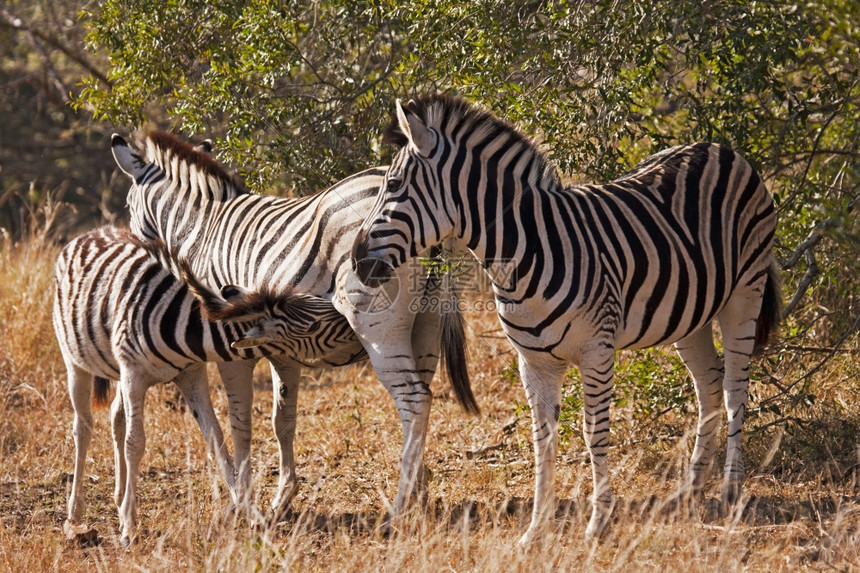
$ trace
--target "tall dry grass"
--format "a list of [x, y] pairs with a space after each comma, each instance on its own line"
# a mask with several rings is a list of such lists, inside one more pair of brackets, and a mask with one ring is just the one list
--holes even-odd
[[[665, 503], [682, 476], [692, 443], [694, 417], [688, 412], [668, 412], [652, 424], [635, 424], [631, 407], [616, 409], [611, 455], [612, 481], [618, 500], [609, 534], [597, 544], [585, 543], [583, 535], [590, 508], [591, 471], [575, 431], [560, 453], [556, 488], [560, 501], [557, 516], [539, 543], [525, 551], [515, 544], [528, 523], [533, 474], [528, 413], [516, 406], [525, 401], [521, 388], [502, 372], [513, 357], [493, 315], [469, 314], [470, 368], [482, 415], [470, 418], [460, 411], [444, 382], [436, 380], [426, 461], [431, 480], [426, 505], [402, 521], [394, 535], [384, 538], [377, 527], [396, 489], [401, 432], [394, 407], [367, 364], [337, 371], [307, 371], [302, 388], [296, 452], [301, 485], [291, 516], [270, 529], [257, 532], [225, 510], [227, 499], [195, 424], [170, 385], [150, 390], [147, 406], [147, 452], [140, 469], [140, 537], [128, 553], [119, 547], [117, 513], [112, 501], [113, 471], [107, 411], [97, 412], [87, 480], [85, 519], [101, 533], [101, 544], [85, 548], [64, 540], [62, 530], [74, 453], [65, 375], [50, 323], [53, 262], [60, 247], [38, 238], [20, 244], [0, 243], [0, 405], [0, 569], [10, 571], [176, 570], [517, 571], [613, 570], [628, 571], [781, 571], [860, 568], [860, 496], [856, 434], [859, 407], [853, 354], [838, 357], [815, 378], [820, 404], [806, 410], [805, 424], [795, 431], [759, 418], [760, 431], [747, 436], [747, 504], [738, 515], [720, 516], [717, 506], [719, 479], [713, 479], [704, 505], [691, 516]], [[276, 482], [277, 451], [270, 432], [271, 396], [266, 368], [261, 364], [256, 373], [253, 461], [260, 504], [268, 503]], [[225, 421], [226, 403], [216, 376], [210, 371], [216, 407]], [[804, 365], [785, 366], [801, 372]]]

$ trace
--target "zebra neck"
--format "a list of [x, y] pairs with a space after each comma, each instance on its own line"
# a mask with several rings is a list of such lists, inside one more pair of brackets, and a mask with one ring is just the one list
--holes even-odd
[[[494, 281], [498, 279], [503, 287], [508, 283], [511, 265], [517, 265], [524, 259], [533, 256], [536, 246], [541, 244], [545, 225], [551, 223], [550, 213], [554, 210], [553, 197], [558, 195], [557, 191], [560, 186], [555, 178], [535, 177], [533, 173], [524, 173], [517, 178], [505, 173], [500, 177], [485, 177], [486, 184], [477, 192], [467, 193], [463, 201], [464, 242]], [[505, 181], [501, 186], [495, 184], [495, 180]]]
[[158, 234], [170, 248], [185, 257], [194, 260], [193, 255], [200, 250], [212, 226], [220, 220], [220, 214], [224, 207], [224, 200], [214, 200], [205, 193], [195, 193], [170, 187], [161, 193], [152, 193], [147, 196], [149, 204], [146, 211], [151, 225], [156, 229]]

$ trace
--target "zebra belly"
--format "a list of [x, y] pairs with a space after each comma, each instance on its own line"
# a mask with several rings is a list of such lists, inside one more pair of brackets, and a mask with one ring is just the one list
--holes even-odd
[[591, 345], [597, 343], [609, 344], [617, 350], [646, 348], [674, 343], [710, 324], [725, 302], [721, 303], [712, 311], [694, 321], [692, 313], [688, 312], [682, 315], [680, 320], [668, 320], [667, 316], [654, 315], [645, 320], [640, 313], [629, 313], [623, 325], [618, 325], [618, 318], [624, 314], [616, 306], [609, 303], [589, 305], [577, 305], [541, 329], [524, 326], [540, 324], [538, 310], [525, 304], [507, 308], [499, 301], [499, 313], [505, 333], [518, 351], [545, 353], [553, 359], [575, 364], [579, 363], [583, 352]]

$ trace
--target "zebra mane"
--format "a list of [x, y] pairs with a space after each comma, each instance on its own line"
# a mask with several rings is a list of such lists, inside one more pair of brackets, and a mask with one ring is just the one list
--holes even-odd
[[226, 321], [238, 319], [251, 315], [265, 313], [277, 305], [291, 305], [300, 298], [290, 290], [276, 294], [267, 284], [252, 292], [244, 293], [238, 297], [227, 300], [219, 294], [202, 284], [193, 273], [187, 260], [181, 258], [180, 263], [182, 268], [183, 280], [191, 292], [200, 303], [203, 316], [209, 321]]
[[248, 192], [240, 178], [232, 175], [205, 150], [211, 150], [211, 143], [205, 142], [200, 146], [196, 147], [172, 134], [165, 131], [157, 130], [152, 132], [147, 136], [146, 147], [146, 159], [160, 166], [171, 180], [179, 180], [179, 174], [175, 172], [174, 160], [181, 165], [186, 165], [192, 171], [196, 171], [205, 177], [210, 188], [217, 185], [233, 190], [240, 195]]
[[180, 256], [176, 250], [171, 248], [162, 239], [144, 240], [128, 232], [121, 232], [122, 239], [143, 249], [176, 279], [185, 285], [200, 304], [202, 315], [210, 321], [219, 321], [235, 319], [254, 314], [262, 313], [278, 304], [290, 304], [299, 297], [290, 290], [276, 295], [267, 285], [255, 292], [243, 293], [240, 297], [228, 300], [202, 283], [194, 273], [187, 258]]
[[[486, 140], [504, 133], [510, 137], [511, 145], [519, 145], [532, 152], [535, 166], [543, 178], [550, 177], [556, 184], [561, 182], [555, 166], [533, 140], [510, 123], [494, 115], [490, 112], [469, 102], [461, 97], [448, 94], [433, 94], [419, 97], [411, 100], [406, 104], [405, 109], [414, 114], [426, 125], [434, 129], [444, 137], [450, 138], [457, 132], [469, 135], [479, 130]], [[406, 136], [401, 130], [398, 120], [395, 114], [383, 134], [383, 142], [403, 146], [409, 142]]]

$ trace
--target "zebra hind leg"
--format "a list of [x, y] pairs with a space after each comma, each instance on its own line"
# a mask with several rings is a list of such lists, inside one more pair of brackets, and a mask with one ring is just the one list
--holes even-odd
[[110, 415], [113, 444], [115, 467], [115, 476], [114, 501], [118, 509], [122, 504], [125, 491], [125, 485], [127, 477], [127, 470], [125, 458], [125, 446], [126, 424], [125, 412], [122, 397], [122, 393], [118, 388], [111, 406]]
[[727, 448], [721, 499], [724, 509], [737, 504], [740, 498], [745, 474], [741, 451], [742, 445], [742, 429], [748, 397], [750, 358], [754, 349], [757, 319], [761, 305], [765, 276], [744, 290], [735, 291], [718, 317], [723, 337], [725, 368], [725, 376], [723, 384], [724, 398], [728, 421]]
[[253, 381], [253, 370], [257, 360], [244, 360], [218, 363], [218, 369], [228, 398], [228, 408], [234, 452], [234, 469], [236, 473], [237, 507], [248, 507], [254, 501], [253, 490], [251, 485], [250, 452], [252, 421]]
[[240, 500], [240, 493], [237, 487], [233, 461], [225, 444], [223, 432], [217, 418], [212, 404], [206, 371], [205, 363], [198, 363], [187, 368], [177, 375], [174, 382], [180, 391], [192, 415], [200, 429], [210, 454], [215, 461], [222, 478], [226, 483], [231, 496], [232, 503], [238, 504]]
[[64, 528], [66, 535], [72, 538], [80, 533], [81, 517], [83, 510], [83, 499], [82, 494], [86, 463], [87, 451], [91, 441], [93, 425], [92, 407], [91, 403], [94, 379], [92, 374], [72, 364], [67, 362], [68, 388], [74, 411], [73, 433], [75, 445], [76, 456], [72, 488], [68, 504], [68, 513]]
[[122, 392], [122, 402], [124, 407], [126, 422], [125, 445], [125, 458], [127, 470], [123, 499], [119, 509], [119, 513], [121, 529], [121, 544], [127, 550], [136, 534], [138, 521], [138, 516], [136, 500], [136, 491], [139, 466], [145, 450], [144, 408], [145, 395], [149, 384], [123, 370], [118, 391]]
[[722, 410], [722, 390], [724, 371], [722, 361], [716, 351], [713, 340], [712, 322], [698, 331], [675, 343], [677, 352], [693, 377], [698, 404], [698, 419], [696, 439], [687, 478], [676, 495], [678, 501], [700, 498], [707, 478], [713, 465], [715, 444], [721, 421], [720, 417]]

